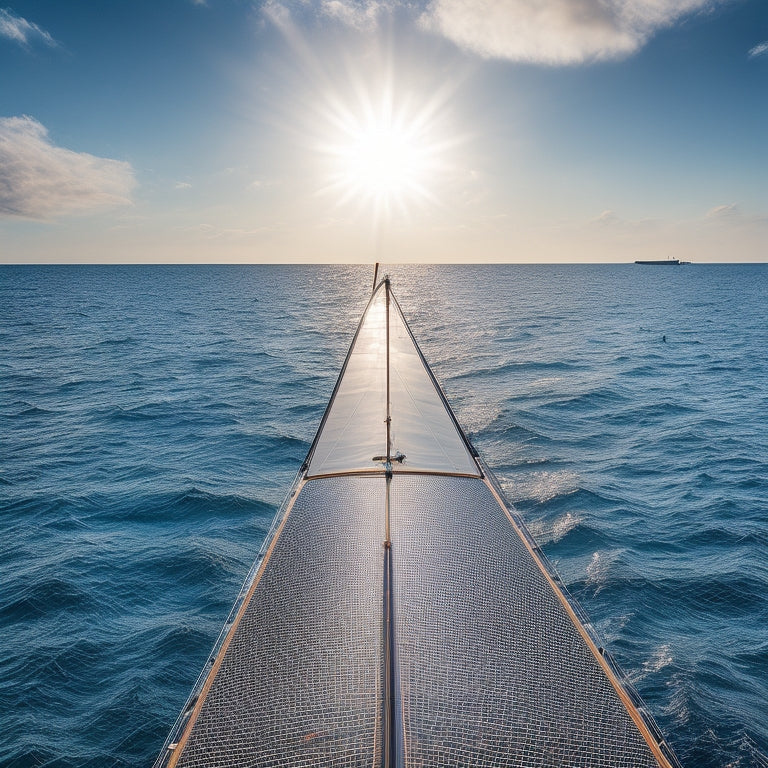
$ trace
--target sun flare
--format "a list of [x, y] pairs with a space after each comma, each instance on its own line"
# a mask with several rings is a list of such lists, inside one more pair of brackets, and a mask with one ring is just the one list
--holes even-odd
[[337, 95], [329, 101], [325, 112], [326, 136], [320, 148], [327, 161], [328, 182], [323, 191], [335, 195], [338, 205], [355, 204], [361, 211], [373, 213], [374, 226], [379, 227], [396, 214], [409, 215], [417, 206], [436, 201], [435, 191], [440, 173], [445, 169], [446, 152], [452, 143], [445, 138], [441, 123], [443, 103], [440, 99], [417, 99], [411, 94], [396, 95], [393, 87], [368, 88], [359, 85], [350, 92], [355, 96], [345, 101]]
[[355, 195], [359, 194], [376, 198], [384, 197], [401, 198], [412, 194], [417, 196], [426, 194], [425, 184], [428, 180], [428, 150], [411, 126], [404, 126], [384, 121], [378, 121], [355, 126], [350, 132], [348, 145], [338, 148], [340, 166], [339, 181]]

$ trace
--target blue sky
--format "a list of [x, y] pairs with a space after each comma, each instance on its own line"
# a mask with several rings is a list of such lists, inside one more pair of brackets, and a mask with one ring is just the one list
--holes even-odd
[[671, 256], [699, 261], [765, 261], [768, 253], [768, 6], [765, 0], [341, 0], [190, 0], [82, 2], [0, 2], [0, 262], [256, 261], [623, 261]]

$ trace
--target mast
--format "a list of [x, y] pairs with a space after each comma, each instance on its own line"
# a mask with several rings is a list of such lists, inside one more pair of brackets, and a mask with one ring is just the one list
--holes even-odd
[[385, 302], [386, 386], [386, 431], [385, 498], [384, 587], [384, 693], [383, 724], [384, 729], [383, 742], [383, 768], [397, 768], [396, 732], [397, 728], [395, 697], [394, 630], [392, 588], [392, 546], [390, 530], [390, 502], [392, 475], [391, 456], [391, 444], [390, 349], [390, 283], [388, 276], [384, 278]]
[[388, 275], [384, 280], [385, 288], [386, 348], [386, 466], [388, 474], [391, 475], [391, 385], [390, 358], [390, 283]]

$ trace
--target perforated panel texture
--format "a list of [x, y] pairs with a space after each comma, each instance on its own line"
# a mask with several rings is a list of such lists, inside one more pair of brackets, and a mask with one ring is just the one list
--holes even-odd
[[[391, 480], [390, 513], [392, 573], [394, 720], [397, 768], [516, 766], [523, 768], [655, 768], [657, 762], [611, 682], [493, 493], [480, 478], [396, 475]], [[381, 766], [383, 690], [385, 483], [383, 476], [341, 476], [311, 480], [300, 491], [232, 638], [191, 732], [182, 742], [177, 765], [186, 768], [227, 768], [231, 766], [319, 766], [357, 768]]]
[[395, 476], [391, 487], [395, 630], [407, 768], [463, 766], [524, 766], [528, 768], [644, 768], [658, 765], [616, 692], [497, 501], [481, 479]]
[[382, 478], [339, 477], [313, 481], [305, 485], [295, 502], [260, 580], [237, 628], [177, 764], [184, 768], [215, 768], [255, 766], [334, 766], [370, 768], [380, 760], [382, 645], [382, 544], [384, 536], [384, 482]]

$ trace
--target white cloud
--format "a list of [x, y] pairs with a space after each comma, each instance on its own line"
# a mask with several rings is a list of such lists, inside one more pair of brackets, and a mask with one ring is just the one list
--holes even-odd
[[321, 0], [319, 9], [322, 14], [339, 20], [348, 26], [358, 28], [365, 28], [375, 25], [380, 14], [391, 7], [390, 3], [379, 2], [375, 0], [365, 0], [361, 2], [354, 0]]
[[705, 215], [705, 219], [719, 219], [732, 218], [741, 214], [736, 203], [729, 203], [716, 206], [710, 209]]
[[632, 219], [624, 218], [615, 211], [611, 209], [606, 209], [597, 216], [587, 221], [587, 223], [591, 228], [604, 231], [625, 232], [637, 232], [643, 230], [648, 230], [663, 226], [663, 222], [652, 218]]
[[133, 170], [128, 163], [72, 151], [52, 144], [44, 126], [29, 116], [0, 118], [0, 216], [29, 218], [43, 220], [63, 215], [82, 215], [117, 206], [130, 204], [130, 195], [135, 185]]
[[281, 29], [285, 29], [287, 25], [291, 23], [291, 18], [290, 11], [278, 0], [266, 0], [262, 7], [262, 11], [269, 20]]
[[263, 6], [263, 10], [272, 21], [280, 26], [284, 26], [291, 18], [292, 10], [298, 14], [307, 11], [321, 17], [330, 18], [340, 22], [346, 26], [358, 29], [367, 29], [374, 28], [382, 14], [406, 3], [406, 0], [283, 0], [267, 0]]
[[768, 226], [768, 213], [745, 210], [737, 203], [729, 203], [716, 206], [707, 211], [704, 217], [704, 222], [714, 226], [726, 226], [739, 227], [745, 229], [760, 229], [765, 233]]
[[765, 41], [753, 47], [748, 53], [751, 58], [763, 55], [768, 53], [768, 41]]
[[603, 211], [600, 215], [592, 219], [590, 223], [606, 226], [610, 226], [617, 223], [621, 223], [621, 220], [615, 211], [608, 209]]
[[37, 25], [17, 16], [7, 9], [0, 9], [0, 35], [16, 42], [23, 46], [28, 46], [31, 41], [39, 41], [49, 46], [53, 47], [58, 44], [49, 33], [41, 28]]
[[726, 0], [431, 0], [421, 18], [424, 27], [483, 57], [556, 65], [573, 64], [626, 57], [641, 48], [655, 31], [671, 25], [686, 14], [711, 8]]
[[[333, 18], [353, 28], [373, 27], [383, 13], [403, 8], [416, 13], [421, 27], [450, 40], [465, 49], [483, 57], [551, 65], [569, 65], [595, 61], [624, 58], [636, 52], [659, 30], [672, 25], [688, 14], [712, 10], [730, 0], [421, 0], [274, 0], [266, 0], [264, 11], [276, 21], [285, 20], [293, 10]], [[752, 49], [749, 55], [759, 55], [768, 50], [768, 41]]]

